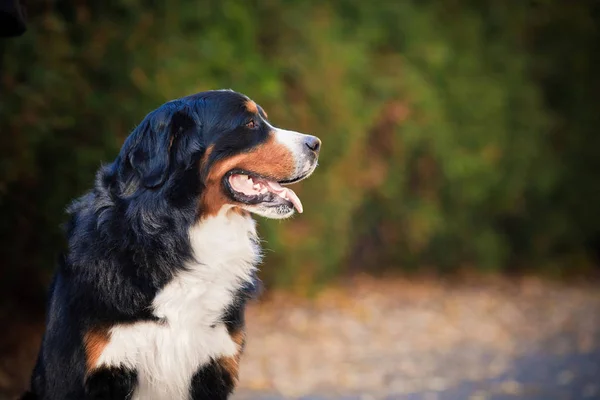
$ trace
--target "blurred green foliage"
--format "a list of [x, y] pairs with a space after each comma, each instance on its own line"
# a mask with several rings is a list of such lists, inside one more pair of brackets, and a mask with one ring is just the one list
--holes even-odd
[[3, 266], [9, 277], [50, 270], [63, 240], [59, 229], [66, 203], [89, 188], [100, 161], [110, 161], [131, 129], [149, 111], [167, 100], [207, 89], [234, 88], [261, 103], [275, 124], [320, 136], [324, 144], [318, 173], [296, 189], [305, 204], [306, 213], [287, 222], [260, 221], [267, 244], [266, 278], [280, 284], [312, 284], [349, 271], [430, 268], [449, 272], [464, 267], [509, 271], [526, 268], [554, 271], [590, 269], [600, 238], [600, 162], [598, 157], [600, 110], [598, 6], [592, 1], [394, 1], [367, 2], [356, 0], [309, 1], [263, 0], [162, 1], [125, 0], [119, 1], [39, 2], [25, 36], [1, 42], [0, 165], [0, 230]]

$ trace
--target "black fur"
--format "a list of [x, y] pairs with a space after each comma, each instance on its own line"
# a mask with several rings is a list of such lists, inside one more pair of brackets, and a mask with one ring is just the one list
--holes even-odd
[[126, 400], [131, 399], [134, 391], [137, 380], [137, 372], [126, 368], [102, 368], [95, 371], [85, 379], [85, 399], [96, 400], [114, 400], [121, 399]]
[[[200, 170], [200, 162], [207, 148], [213, 146], [208, 163], [245, 151], [266, 140], [268, 132], [265, 126], [248, 132], [245, 125], [250, 116], [245, 107], [247, 97], [231, 91], [210, 91], [169, 102], [147, 115], [128, 137], [115, 161], [101, 168], [98, 172], [94, 189], [77, 200], [68, 209], [70, 218], [65, 227], [69, 248], [59, 265], [50, 293], [46, 331], [33, 375], [28, 399], [60, 400], [101, 399], [125, 399], [135, 381], [135, 371], [115, 370], [97, 371], [86, 379], [86, 360], [83, 337], [89, 330], [142, 321], [162, 322], [153, 315], [151, 305], [155, 296], [193, 256], [187, 232], [200, 216], [199, 199], [204, 188], [203, 179], [208, 169]], [[194, 380], [194, 398], [220, 399], [230, 392], [233, 384], [230, 379], [219, 373], [218, 365], [200, 369]], [[243, 309], [253, 286], [241, 290], [237, 299], [223, 317], [231, 329], [243, 326]]]
[[217, 362], [213, 360], [208, 364], [204, 366], [193, 376], [191, 386], [191, 398], [194, 400], [226, 400], [233, 391], [234, 387], [234, 378]]
[[253, 282], [247, 284], [240, 288], [234, 297], [234, 300], [225, 311], [222, 317], [222, 321], [225, 325], [229, 333], [233, 334], [244, 328], [245, 324], [245, 309], [248, 301], [259, 296], [262, 290], [262, 282], [255, 276]]

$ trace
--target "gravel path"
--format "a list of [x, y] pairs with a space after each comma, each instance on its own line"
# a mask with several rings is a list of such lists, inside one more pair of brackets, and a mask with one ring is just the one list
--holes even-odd
[[[234, 400], [364, 400], [387, 399], [412, 400], [482, 400], [486, 399], [575, 400], [600, 399], [600, 292], [598, 284], [559, 285], [532, 278], [513, 281], [495, 278], [450, 282], [428, 279], [403, 280], [397, 279], [377, 280], [363, 277], [325, 291], [311, 301], [275, 291], [268, 291], [261, 301], [254, 304], [248, 310], [248, 347], [242, 360], [240, 387]], [[11, 399], [27, 384], [42, 330], [41, 317], [27, 317], [22, 313], [8, 313], [0, 321], [11, 321], [0, 339], [0, 400]]]
[[327, 399], [421, 399], [426, 400], [499, 399], [600, 399], [600, 290], [592, 285], [563, 286], [532, 279], [509, 282], [505, 280], [452, 284], [435, 281], [379, 281], [359, 279], [345, 286], [329, 290], [313, 301], [294, 299], [278, 293], [248, 310], [249, 344], [241, 366], [241, 387], [236, 396], [236, 400]]
[[[379, 395], [366, 393], [352, 395], [339, 393], [335, 395], [329, 394], [301, 396], [303, 400], [365, 400], [370, 399], [427, 400], [479, 400], [490, 399], [501, 400], [520, 399], [541, 400], [564, 399], [600, 399], [600, 350], [590, 353], [582, 353], [563, 355], [532, 354], [515, 360], [510, 366], [510, 371], [494, 378], [477, 381], [466, 380], [451, 387], [417, 391], [412, 393], [380, 394]], [[234, 398], [241, 400], [281, 400], [287, 398], [279, 394], [264, 392], [243, 391]]]

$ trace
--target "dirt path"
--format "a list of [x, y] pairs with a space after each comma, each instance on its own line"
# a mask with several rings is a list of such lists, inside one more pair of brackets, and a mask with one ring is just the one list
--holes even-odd
[[331, 289], [314, 301], [292, 300], [289, 296], [277, 295], [262, 304], [255, 305], [249, 312], [249, 345], [241, 367], [241, 388], [235, 399], [421, 399], [426, 400], [499, 399], [600, 399], [600, 291], [597, 286], [562, 286], [527, 278], [516, 283], [500, 280], [467, 284], [446, 284], [434, 281], [376, 281], [362, 279], [343, 288]]

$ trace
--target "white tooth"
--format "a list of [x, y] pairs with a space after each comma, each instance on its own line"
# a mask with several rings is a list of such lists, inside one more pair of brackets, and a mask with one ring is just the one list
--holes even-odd
[[261, 186], [260, 184], [254, 184], [253, 187], [253, 189], [258, 190], [260, 190]]
[[268, 191], [269, 190], [265, 187], [263, 187], [260, 191], [261, 194], [267, 193]]
[[288, 199], [287, 198], [285, 191], [283, 192], [276, 193], [278, 194], [278, 195], [284, 199]]

